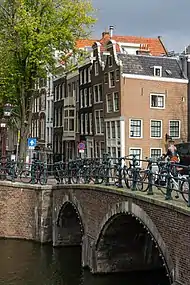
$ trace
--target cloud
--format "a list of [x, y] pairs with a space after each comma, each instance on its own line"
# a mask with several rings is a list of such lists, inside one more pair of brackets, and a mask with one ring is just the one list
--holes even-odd
[[167, 48], [170, 50], [181, 51], [190, 43], [189, 16], [190, 6], [190, 1], [186, 0], [161, 0], [157, 1], [151, 0], [140, 0], [136, 1], [128, 0], [119, 0], [115, 1], [111, 0], [92, 0], [94, 7], [97, 8], [97, 13], [98, 21], [95, 28], [95, 33], [98, 37], [103, 30], [110, 25], [114, 25], [115, 29], [115, 34], [145, 36], [149, 37], [156, 36], [162, 36]]

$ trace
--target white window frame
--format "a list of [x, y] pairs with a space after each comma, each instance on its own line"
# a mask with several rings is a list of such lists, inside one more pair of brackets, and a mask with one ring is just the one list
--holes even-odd
[[[100, 112], [104, 110], [102, 109], [97, 109], [99, 110], [95, 110], [95, 129], [96, 135], [100, 135], [104, 134], [104, 130], [102, 130], [101, 123], [101, 118], [100, 114], [102, 113]], [[96, 113], [99, 113], [99, 117], [98, 115], [99, 118], [100, 130], [100, 132], [97, 132], [97, 124], [96, 117], [97, 119]]]
[[92, 128], [93, 130], [92, 123], [92, 113], [89, 113], [89, 134], [92, 135]]
[[[113, 92], [113, 112], [119, 112], [120, 107], [119, 106], [119, 92]], [[115, 106], [115, 102], [114, 97], [115, 99], [115, 94], [118, 94], [118, 109], [116, 110]]]
[[85, 125], [85, 133], [87, 136], [88, 132], [88, 115], [86, 112], [84, 118], [85, 116], [85, 123], [84, 121]]
[[89, 106], [92, 106], [92, 87], [89, 87], [88, 91], [89, 93]]
[[83, 91], [85, 89], [81, 90], [80, 91], [80, 108], [81, 108], [85, 107], [83, 105], [84, 102], [83, 101], [83, 94], [84, 96]]
[[[113, 70], [109, 72], [108, 76], [109, 84], [109, 88], [114, 88], [116, 84], [115, 73], [115, 71]], [[111, 82], [111, 73], [115, 74], [114, 75], [114, 84], [112, 87]]]
[[84, 134], [84, 116], [83, 112], [80, 116], [80, 130], [81, 134]]
[[[129, 138], [136, 139], [142, 139], [143, 137], [143, 120], [142, 119], [134, 118], [130, 118], [129, 121]], [[135, 136], [131, 136], [131, 121], [141, 121], [141, 136], [137, 137]]]
[[[150, 108], [153, 109], [158, 109], [162, 110], [165, 109], [165, 94], [151, 93], [150, 94]], [[156, 107], [152, 106], [151, 102], [152, 104], [152, 96], [156, 96], [163, 97], [164, 106], [162, 107]]]
[[87, 96], [88, 98], [87, 88], [85, 88], [84, 91], [84, 107], [87, 107]]
[[151, 157], [151, 151], [154, 150], [161, 150], [160, 155], [161, 157], [162, 155], [162, 148], [153, 147], [151, 148], [150, 149], [150, 159]]
[[88, 69], [88, 82], [91, 82], [91, 73], [92, 67], [91, 65]]
[[87, 82], [86, 73], [86, 69], [83, 69], [84, 77], [84, 84], [88, 83]]
[[[95, 84], [93, 87], [94, 101], [95, 105], [96, 103], [100, 103], [103, 101], [100, 101], [100, 86], [102, 86], [102, 94], [103, 92], [103, 88], [102, 83], [98, 84]], [[98, 93], [98, 101], [96, 101], [95, 88], [97, 85]], [[102, 96], [103, 98], [103, 93]]]
[[[180, 139], [181, 135], [181, 120], [179, 120], [173, 119], [175, 120], [169, 120], [169, 136], [173, 137], [171, 138], [174, 139]], [[175, 121], [173, 122], [179, 122], [179, 136], [177, 137], [171, 136], [170, 125], [171, 122]]]
[[[107, 113], [111, 113], [114, 112], [113, 99], [113, 94], [112, 93], [108, 93], [107, 95], [106, 93], [106, 109]], [[112, 109], [110, 112], [108, 109], [108, 96], [110, 96], [110, 98], [112, 105]]]
[[[131, 150], [140, 150], [140, 160], [143, 160], [142, 159], [142, 148], [138, 147], [129, 147], [129, 154], [131, 154]], [[138, 163], [138, 167], [139, 165], [141, 168], [142, 164], [142, 161], [141, 161]]]
[[[162, 77], [162, 66], [154, 66], [154, 76], [158, 77]], [[156, 70], [159, 69], [160, 71], [160, 75], [156, 75]]]
[[[151, 119], [150, 122], [150, 138], [153, 139], [162, 139], [163, 132], [162, 131], [163, 125], [162, 120], [155, 119]], [[161, 133], [160, 137], [152, 137], [151, 132], [152, 134], [151, 126], [151, 122], [154, 121], [161, 122], [161, 130], [160, 135]]]
[[98, 61], [95, 61], [94, 65], [95, 75], [95, 76], [99, 75], [99, 68]]

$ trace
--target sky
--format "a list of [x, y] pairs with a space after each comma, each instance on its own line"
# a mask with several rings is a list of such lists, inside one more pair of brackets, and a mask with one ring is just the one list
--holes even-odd
[[96, 12], [97, 22], [94, 28], [93, 36], [100, 38], [102, 32], [111, 25], [113, 25], [115, 35], [132, 35], [148, 37], [154, 37], [161, 36], [164, 43], [168, 51], [182, 52], [186, 46], [190, 45], [190, 0], [125, 0], [92, 0], [93, 5], [97, 10]]

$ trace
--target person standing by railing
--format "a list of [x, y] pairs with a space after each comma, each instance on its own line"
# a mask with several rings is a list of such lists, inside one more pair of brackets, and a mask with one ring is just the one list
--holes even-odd
[[180, 162], [180, 158], [176, 147], [174, 144], [174, 142], [175, 141], [171, 140], [170, 139], [168, 149], [166, 155], [165, 153], [165, 158], [168, 157], [170, 161], [170, 162], [174, 163], [178, 163]]

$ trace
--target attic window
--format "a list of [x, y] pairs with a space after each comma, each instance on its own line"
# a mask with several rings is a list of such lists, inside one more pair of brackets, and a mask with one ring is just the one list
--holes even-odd
[[166, 70], [167, 75], [170, 75], [171, 77], [172, 73], [171, 70], [167, 69]]
[[162, 75], [162, 67], [160, 66], [154, 66], [154, 76], [156, 76], [161, 77]]

